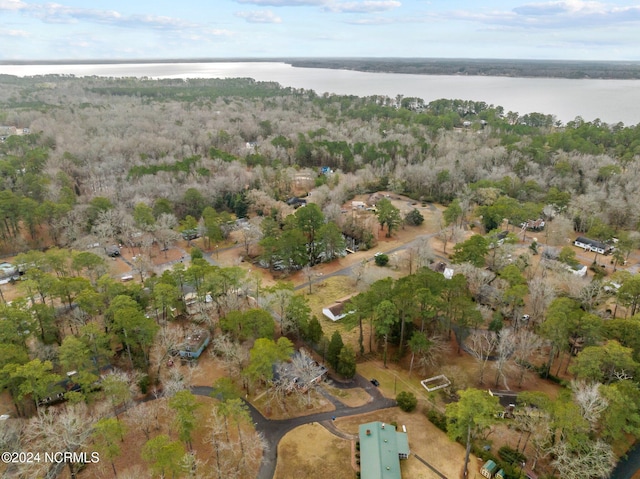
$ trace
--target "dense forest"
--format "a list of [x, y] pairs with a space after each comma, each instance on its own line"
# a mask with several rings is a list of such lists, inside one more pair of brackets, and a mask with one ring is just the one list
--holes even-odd
[[[189, 214], [197, 218], [206, 205], [244, 215], [251, 194], [284, 201], [294, 193], [295, 174], [301, 172], [315, 179], [314, 201], [323, 211], [332, 211], [355, 193], [387, 189], [421, 200], [448, 203], [458, 195], [469, 204], [473, 196], [497, 194], [524, 204], [552, 205], [568, 213], [578, 231], [585, 232], [598, 220], [616, 230], [634, 228], [640, 218], [635, 157], [640, 153], [640, 127], [587, 122], [580, 118], [561, 126], [549, 114], [505, 112], [499, 107], [479, 102], [440, 100], [426, 104], [417, 98], [318, 96], [313, 91], [291, 90], [249, 80], [165, 80], [51, 77], [22, 79], [3, 77], [1, 123], [29, 129], [30, 134], [8, 136], [2, 144], [3, 211], [2, 236], [5, 248], [18, 249], [24, 238], [18, 234], [17, 222], [24, 221], [31, 231], [45, 222], [59, 247], [70, 245], [90, 233], [100, 208], [128, 215], [139, 202], [152, 207], [159, 202], [180, 220]], [[320, 166], [334, 168], [340, 173], [332, 178], [317, 173]], [[108, 199], [109, 208], [95, 206], [101, 196]]]
[[518, 77], [587, 79], [640, 79], [640, 65], [636, 62], [608, 62], [604, 61], [546, 60], [479, 59], [409, 58], [404, 59], [392, 58], [385, 59], [357, 58], [340, 58], [338, 59], [298, 59], [286, 61], [296, 67], [342, 69], [371, 72], [441, 75], [472, 75]]
[[[0, 387], [10, 393], [17, 414], [31, 422], [1, 431], [0, 443], [5, 447], [70, 437], [69, 451], [93, 441], [104, 449], [116, 476], [117, 442], [125, 433], [117, 419], [135, 391], [165, 391], [178, 441], [162, 435], [150, 438], [151, 426], [139, 416], [147, 441], [142, 455], [155, 472], [178, 469], [198, 422], [188, 380], [165, 365], [189, 328], [196, 327], [213, 335], [213, 348], [234, 384], [218, 384], [218, 407], [209, 437], [217, 453], [213, 477], [252, 477], [262, 445], [239, 398], [271, 386], [280, 402], [286, 387], [273, 379], [273, 364], [290, 356], [296, 341], [328, 353], [327, 362], [340, 376], [353, 377], [356, 358], [378, 353], [386, 365], [390, 348], [398, 361], [406, 356], [426, 371], [435, 364], [452, 334], [480, 364], [479, 386], [492, 381], [483, 376], [490, 356], [495, 363], [495, 385], [513, 386], [533, 371], [564, 386], [556, 398], [531, 392], [514, 422], [537, 461], [546, 462], [547, 477], [607, 477], [615, 462], [614, 449], [640, 433], [640, 396], [635, 378], [640, 370], [640, 284], [633, 272], [622, 269], [640, 246], [640, 127], [575, 119], [564, 125], [548, 114], [504, 111], [501, 106], [471, 101], [325, 95], [247, 79], [209, 80], [167, 80], [57, 76], [21, 78], [0, 75], [0, 248], [17, 265], [22, 279], [11, 282], [21, 295], [0, 305]], [[285, 282], [262, 288], [259, 277], [238, 266], [216, 267], [194, 248], [188, 266], [180, 260], [158, 275], [147, 258], [152, 244], [165, 251], [177, 241], [202, 236], [209, 251], [234, 231], [245, 261], [282, 275], [302, 269], [311, 290], [312, 267], [344, 255], [348, 239], [364, 250], [376, 245], [378, 226], [390, 237], [403, 225], [417, 226], [424, 220], [416, 209], [402, 218], [386, 196], [378, 200], [369, 217], [345, 213], [345, 204], [356, 197], [382, 191], [409, 198], [414, 205], [437, 204], [434, 234], [457, 271], [450, 281], [425, 267], [436, 259], [430, 246], [418, 244], [409, 249], [409, 273], [405, 278], [374, 281], [362, 288], [358, 271], [353, 274], [360, 293], [350, 301], [357, 314], [344, 323], [360, 332], [357, 346], [344, 345], [338, 337], [326, 338], [306, 299]], [[497, 411], [489, 404], [485, 422], [463, 422], [474, 400], [461, 379], [446, 400], [457, 401], [440, 421], [451, 437], [467, 445], [485, 435]], [[616, 247], [607, 270], [596, 253], [588, 278], [577, 278], [565, 268], [579, 263], [571, 244], [577, 233]], [[79, 387], [67, 393], [69, 420], [55, 423], [45, 412], [53, 384], [60, 384], [72, 369]], [[110, 248], [114, 244], [137, 251], [130, 265], [139, 282], [121, 282], [108, 275]], [[527, 240], [525, 223], [539, 218], [551, 225]], [[157, 447], [163, 440], [173, 462], [162, 463]], [[113, 365], [120, 369], [108, 373], [98, 389], [98, 377]], [[86, 411], [102, 399], [107, 409]], [[227, 420], [239, 427], [229, 438]], [[522, 477], [514, 465], [508, 477]], [[196, 312], [186, 296], [196, 296]], [[236, 456], [239, 449], [248, 451], [245, 459]]]

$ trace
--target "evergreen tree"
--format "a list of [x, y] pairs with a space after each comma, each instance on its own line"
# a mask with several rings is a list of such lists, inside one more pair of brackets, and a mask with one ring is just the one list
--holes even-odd
[[329, 364], [334, 370], [338, 370], [339, 358], [340, 353], [344, 345], [340, 332], [336, 330], [333, 334], [329, 343], [327, 353], [327, 360]]
[[344, 345], [342, 348], [338, 357], [338, 361], [337, 372], [342, 376], [349, 379], [354, 377], [356, 373], [356, 355], [353, 349], [348, 345]]

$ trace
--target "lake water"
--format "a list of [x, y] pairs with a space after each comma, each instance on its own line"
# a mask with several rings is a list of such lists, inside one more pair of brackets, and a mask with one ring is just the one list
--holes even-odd
[[204, 63], [79, 64], [63, 65], [0, 65], [0, 73], [22, 76], [50, 74], [72, 74], [78, 76], [91, 76], [171, 78], [216, 78], [249, 77], [261, 81], [275, 81], [285, 86], [315, 90], [318, 94], [329, 93], [361, 96], [378, 95], [419, 97], [428, 102], [439, 98], [474, 100], [503, 106], [506, 111], [514, 111], [522, 114], [536, 112], [555, 115], [557, 119], [565, 123], [579, 116], [588, 121], [596, 119], [613, 124], [622, 122], [626, 125], [640, 124], [640, 80], [578, 80], [547, 78], [517, 78], [470, 76], [451, 76], [375, 73], [311, 68], [295, 68], [284, 63], [270, 62], [211, 62]]
[[[475, 100], [503, 106], [506, 111], [515, 111], [521, 114], [536, 112], [555, 115], [557, 119], [566, 122], [580, 116], [588, 122], [597, 118], [608, 123], [640, 124], [640, 80], [586, 80], [422, 75], [358, 72], [354, 71], [306, 68], [295, 68], [283, 63], [267, 62], [212, 62], [206, 63], [74, 64], [66, 65], [0, 65], [0, 74], [27, 76], [51, 74], [68, 74], [82, 76], [173, 78], [224, 78], [247, 77], [262, 81], [275, 81], [284, 86], [315, 90], [318, 94], [329, 93], [361, 96], [378, 95], [419, 97], [428, 102], [440, 98]], [[626, 460], [622, 460], [612, 477], [618, 479], [629, 479], [640, 466], [640, 447], [635, 447]]]

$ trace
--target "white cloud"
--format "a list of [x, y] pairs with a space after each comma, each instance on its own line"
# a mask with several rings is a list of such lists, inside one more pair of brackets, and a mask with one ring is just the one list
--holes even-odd
[[538, 29], [575, 30], [589, 28], [612, 27], [636, 24], [640, 25], [640, 6], [619, 6], [590, 1], [576, 0], [561, 0], [548, 2], [530, 3], [508, 10], [501, 10], [486, 12], [463, 10], [451, 11], [428, 15], [443, 20], [462, 20], [487, 25], [498, 25], [506, 29]]
[[28, 5], [20, 0], [0, 0], [0, 11], [15, 11], [27, 9]]
[[607, 11], [607, 6], [601, 3], [592, 1], [572, 0], [558, 1], [527, 4], [513, 9], [516, 13], [524, 15], [549, 15], [566, 13], [573, 14], [580, 14], [603, 13]]
[[330, 2], [325, 8], [325, 10], [342, 13], [369, 13], [387, 11], [392, 10], [401, 6], [401, 2], [396, 0], [365, 0], [360, 2], [353, 1], [349, 2]]
[[116, 11], [67, 7], [59, 4], [48, 4], [44, 6], [35, 6], [30, 8], [34, 17], [48, 23], [75, 23], [79, 21], [87, 21], [95, 23], [130, 28], [137, 28], [141, 26], [151, 27], [155, 29], [172, 30], [176, 30], [194, 28], [199, 25], [179, 19], [165, 16], [147, 15], [132, 15], [126, 16]]
[[58, 3], [36, 4], [28, 4], [20, 0], [0, 0], [0, 11], [19, 11], [24, 14], [40, 20], [46, 23], [67, 23], [71, 24], [84, 21], [128, 28], [136, 28], [144, 26], [164, 30], [177, 30], [202, 27], [200, 25], [177, 18], [145, 14], [139, 15], [124, 15], [117, 11], [74, 7], [66, 6]]
[[237, 17], [245, 19], [248, 23], [280, 23], [282, 22], [281, 18], [277, 17], [273, 12], [269, 11], [245, 11], [234, 13]]
[[30, 36], [30, 33], [22, 30], [3, 30], [1, 31], [0, 32], [0, 36], [9, 37], [20, 37], [25, 38]]
[[243, 4], [250, 4], [264, 6], [275, 6], [279, 7], [284, 6], [319, 6], [327, 4], [327, 0], [236, 0], [236, 2]]
[[406, 23], [401, 21], [385, 18], [378, 17], [376, 18], [362, 18], [349, 21], [345, 23], [356, 25], [386, 25], [396, 23]]

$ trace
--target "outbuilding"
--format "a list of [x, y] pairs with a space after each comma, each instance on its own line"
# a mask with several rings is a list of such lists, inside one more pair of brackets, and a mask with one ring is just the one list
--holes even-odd
[[492, 460], [488, 460], [482, 467], [480, 472], [482, 476], [487, 478], [488, 479], [494, 478], [493, 477], [496, 472], [498, 467], [496, 463]]

